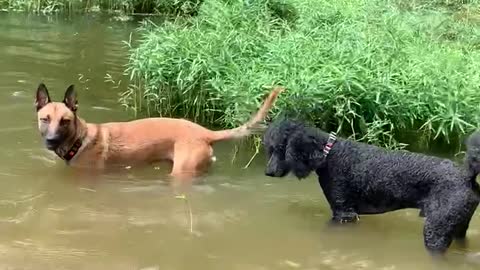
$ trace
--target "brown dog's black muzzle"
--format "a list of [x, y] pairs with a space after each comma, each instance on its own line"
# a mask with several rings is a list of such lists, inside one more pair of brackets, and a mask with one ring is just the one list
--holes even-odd
[[47, 149], [52, 150], [54, 150], [58, 148], [60, 144], [61, 141], [57, 139], [47, 139], [45, 142]]
[[63, 140], [62, 136], [56, 134], [54, 135], [46, 136], [45, 138], [45, 142], [47, 149], [52, 150], [54, 150], [58, 148], [62, 142]]

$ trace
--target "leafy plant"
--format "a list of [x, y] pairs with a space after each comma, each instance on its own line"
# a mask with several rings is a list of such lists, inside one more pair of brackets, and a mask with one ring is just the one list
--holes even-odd
[[262, 87], [274, 83], [283, 84], [289, 90], [280, 97], [277, 108], [302, 114], [324, 129], [336, 130], [355, 139], [393, 148], [401, 148], [406, 145], [396, 141], [402, 133], [413, 131], [427, 143], [436, 139], [446, 143], [459, 142], [462, 136], [478, 126], [480, 113], [480, 54], [478, 50], [480, 32], [474, 23], [456, 19], [455, 14], [439, 12], [431, 5], [415, 11], [399, 8], [398, 1], [342, 0], [338, 1], [316, 0], [263, 0], [255, 1], [233, 0], [205, 0], [196, 17], [158, 25], [146, 23], [138, 29], [141, 37], [138, 47], [131, 47], [128, 68], [132, 84], [121, 100], [125, 105], [150, 115], [178, 116], [224, 127], [232, 127], [246, 120], [268, 90]]
[[0, 0], [0, 8], [13, 11], [21, 11], [41, 13], [72, 13], [97, 11], [120, 12], [127, 14], [139, 13], [177, 15], [195, 15], [203, 0]]

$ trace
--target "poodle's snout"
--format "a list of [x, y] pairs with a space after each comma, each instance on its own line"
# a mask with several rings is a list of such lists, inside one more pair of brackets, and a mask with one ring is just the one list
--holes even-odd
[[284, 177], [288, 172], [288, 170], [286, 170], [277, 166], [267, 166], [267, 168], [265, 171], [265, 175], [271, 177]]
[[276, 161], [274, 155], [271, 155], [267, 163], [266, 169], [265, 170], [265, 174], [266, 176], [275, 177], [276, 175], [277, 170]]
[[275, 172], [272, 170], [268, 170], [268, 168], [265, 172], [265, 175], [270, 177], [274, 177], [275, 176]]

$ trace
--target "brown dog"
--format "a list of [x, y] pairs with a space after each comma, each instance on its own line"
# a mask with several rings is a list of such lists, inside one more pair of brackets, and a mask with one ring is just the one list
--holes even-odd
[[76, 115], [77, 107], [77, 99], [73, 84], [69, 86], [65, 93], [63, 102], [52, 102], [46, 87], [43, 83], [38, 86], [36, 97], [36, 107], [38, 118], [38, 127], [48, 149], [53, 151], [70, 165], [93, 168], [104, 168], [111, 165], [132, 165], [167, 160], [173, 162], [173, 167], [170, 174], [175, 177], [186, 178], [197, 176], [208, 169], [211, 164], [213, 156], [212, 144], [219, 141], [245, 137], [249, 135], [254, 125], [263, 120], [274, 103], [278, 95], [284, 88], [277, 87], [272, 91], [258, 112], [248, 122], [241, 126], [233, 129], [217, 131], [210, 130], [188, 120], [171, 118], [149, 118], [126, 122], [117, 122], [98, 124], [87, 123]]

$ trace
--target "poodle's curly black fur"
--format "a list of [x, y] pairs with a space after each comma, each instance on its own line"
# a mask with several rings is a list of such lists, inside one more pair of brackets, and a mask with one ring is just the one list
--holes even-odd
[[332, 220], [340, 223], [357, 221], [359, 214], [378, 214], [408, 208], [420, 208], [420, 216], [425, 217], [424, 232], [424, 244], [429, 251], [436, 254], [443, 254], [449, 247], [453, 239], [464, 240], [471, 218], [479, 203], [480, 190], [475, 178], [480, 171], [480, 133], [472, 133], [467, 142], [466, 168], [457, 165], [451, 160], [405, 151], [395, 151], [348, 140], [338, 139], [327, 156], [323, 157], [323, 149], [328, 140], [329, 134], [299, 121], [282, 118], [269, 125], [265, 133], [263, 141], [268, 159], [265, 174], [274, 177], [285, 177], [290, 171], [299, 179], [307, 177], [312, 171], [317, 173], [320, 185], [332, 211], [333, 216]]

